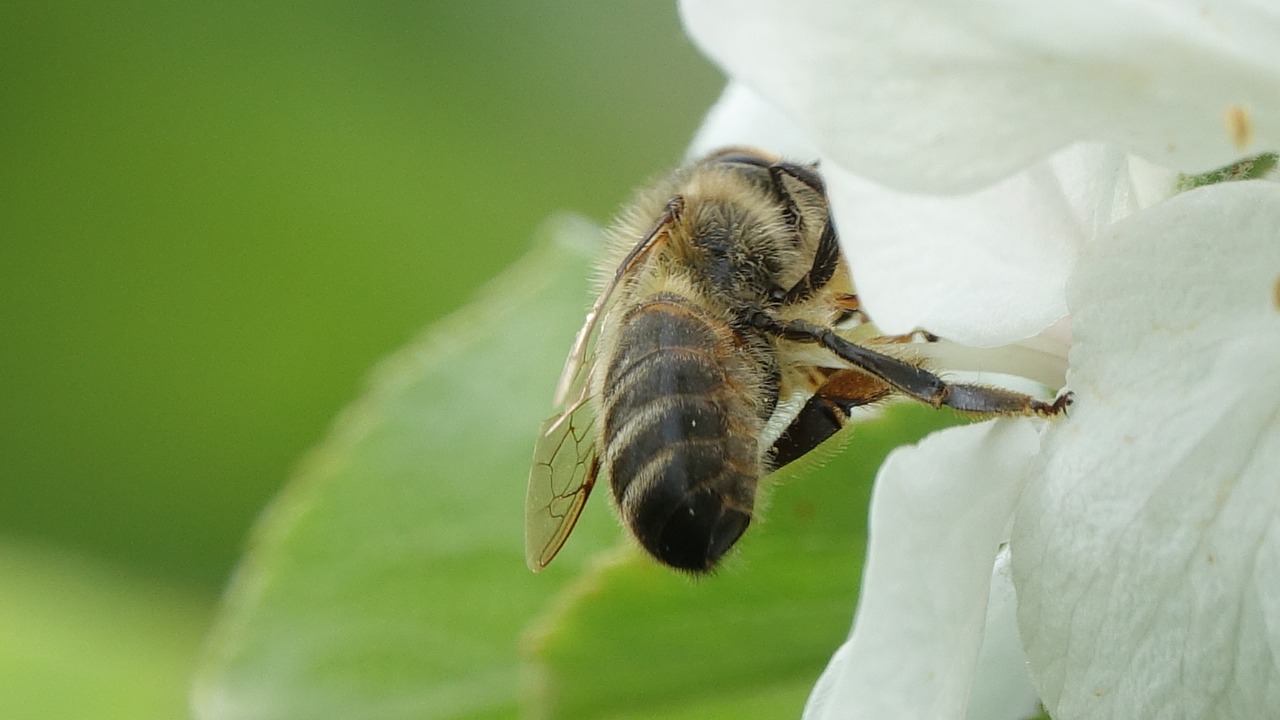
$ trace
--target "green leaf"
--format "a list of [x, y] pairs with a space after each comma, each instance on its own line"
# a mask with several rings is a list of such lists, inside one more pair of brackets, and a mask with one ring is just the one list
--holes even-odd
[[720, 573], [699, 582], [659, 567], [628, 546], [598, 564], [577, 581], [529, 637], [536, 718], [659, 717], [798, 717], [811, 687], [850, 627], [865, 548], [867, 510], [873, 478], [884, 457], [898, 445], [955, 422], [954, 416], [915, 406], [892, 406], [879, 420], [846, 428], [847, 447], [819, 470], [802, 467], [785, 471], [761, 522], [750, 529]]
[[159, 720], [183, 716], [186, 706], [186, 687], [196, 651], [211, 614], [208, 601], [152, 579], [130, 576], [119, 568], [55, 550], [7, 543], [0, 546], [0, 675], [4, 679], [0, 697], [0, 717], [28, 720]]
[[195, 688], [194, 707], [199, 718], [459, 718], [513, 716], [517, 710], [519, 682], [518, 636], [524, 626], [592, 552], [615, 542], [619, 532], [604, 502], [590, 505], [569, 545], [549, 570], [536, 577], [525, 568], [522, 543], [524, 489], [537, 425], [549, 413], [555, 381], [589, 300], [586, 284], [588, 257], [598, 242], [598, 230], [581, 220], [559, 219], [525, 258], [493, 282], [475, 301], [381, 364], [364, 397], [341, 415], [326, 441], [306, 459], [292, 483], [261, 519], [249, 551], [230, 589]]

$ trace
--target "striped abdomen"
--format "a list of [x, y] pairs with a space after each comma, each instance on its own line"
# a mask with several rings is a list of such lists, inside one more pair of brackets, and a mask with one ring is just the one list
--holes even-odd
[[603, 459], [620, 512], [638, 539], [655, 557], [676, 568], [708, 571], [739, 537], [750, 522], [756, 486], [762, 474], [759, 435], [763, 420], [751, 389], [765, 386], [759, 362], [727, 325], [678, 295], [662, 294], [636, 307], [622, 321], [602, 385]]

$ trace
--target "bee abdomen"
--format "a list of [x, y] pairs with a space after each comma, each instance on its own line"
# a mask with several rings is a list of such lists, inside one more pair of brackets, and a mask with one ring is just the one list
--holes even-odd
[[[720, 483], [728, 472], [748, 476], [754, 473], [756, 446], [739, 433], [731, 432], [724, 410], [715, 400], [704, 396], [653, 396], [639, 411], [616, 427], [616, 432], [606, 436], [605, 463], [609, 470], [615, 497], [625, 505], [629, 493], [640, 492], [656, 483], [670, 483], [689, 489]], [[630, 405], [640, 398], [620, 397]]]
[[620, 510], [641, 542], [658, 557], [673, 566], [694, 570], [707, 570], [733, 543], [749, 523], [760, 463], [755, 414], [748, 398], [727, 373], [725, 341], [693, 306], [673, 299], [645, 304], [622, 323], [617, 352], [607, 370], [603, 396], [604, 463]]
[[713, 479], [723, 471], [725, 462], [751, 469], [758, 461], [751, 427], [741, 427], [747, 400], [726, 373], [724, 341], [698, 309], [679, 297], [664, 297], [641, 306], [622, 321], [617, 351], [608, 367], [603, 388], [603, 430], [606, 466], [610, 471], [615, 496], [621, 503], [628, 488], [661, 455], [672, 458], [668, 463], [684, 469], [691, 484]]

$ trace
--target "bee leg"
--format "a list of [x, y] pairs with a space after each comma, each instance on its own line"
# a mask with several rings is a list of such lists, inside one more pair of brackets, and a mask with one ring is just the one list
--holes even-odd
[[835, 303], [840, 312], [839, 318], [833, 324], [841, 326], [851, 322], [856, 318], [858, 324], [869, 322], [869, 317], [863, 309], [857, 294], [840, 294], [835, 296]]
[[1020, 393], [977, 385], [948, 383], [932, 373], [911, 363], [864, 348], [841, 337], [829, 328], [798, 320], [780, 321], [762, 312], [755, 312], [750, 319], [751, 324], [763, 331], [788, 340], [821, 345], [854, 367], [884, 381], [903, 394], [936, 408], [944, 406], [965, 412], [986, 415], [1031, 415], [1052, 416], [1064, 412], [1071, 402], [1070, 392], [1060, 396], [1050, 404]]
[[775, 469], [780, 468], [803, 456], [840, 430], [848, 421], [853, 408], [874, 403], [893, 394], [894, 388], [877, 378], [857, 370], [828, 370], [830, 375], [803, 407], [799, 413], [774, 444], [771, 452]]
[[[801, 214], [796, 204], [791, 185], [797, 183], [805, 185], [818, 194], [825, 194], [825, 184], [814, 167], [785, 162], [771, 164], [768, 169], [772, 183], [775, 197], [784, 209], [784, 215], [791, 219], [793, 225], [799, 226], [801, 220]], [[829, 216], [826, 223], [830, 226]]]
[[856, 294], [850, 294], [847, 293], [835, 295], [835, 302], [842, 310], [861, 313], [863, 312], [860, 300]]
[[782, 299], [783, 304], [791, 304], [803, 301], [813, 296], [817, 289], [824, 287], [830, 282], [840, 262], [840, 254], [838, 242], [832, 225], [828, 217], [827, 224], [814, 251], [814, 261], [809, 271], [795, 286], [788, 290]]
[[979, 385], [952, 383], [947, 385], [949, 392], [943, 404], [959, 411], [983, 415], [1037, 415], [1048, 417], [1064, 413], [1072, 401], [1072, 393], [1068, 392], [1061, 394], [1051, 402], [1047, 403], [1025, 394], [999, 388]]
[[940, 338], [936, 335], [919, 329], [906, 334], [893, 336], [881, 336], [873, 338], [867, 341], [872, 344], [904, 344], [920, 342], [925, 343], [937, 342]]

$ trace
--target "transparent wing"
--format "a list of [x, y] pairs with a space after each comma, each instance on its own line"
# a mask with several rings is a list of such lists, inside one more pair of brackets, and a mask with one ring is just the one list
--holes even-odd
[[[614, 292], [635, 269], [641, 265], [652, 250], [666, 242], [672, 224], [684, 207], [684, 199], [678, 196], [671, 199], [654, 225], [627, 254], [593, 305], [575, 339], [556, 389], [554, 404], [565, 409], [541, 424], [527, 488], [525, 522], [526, 562], [532, 571], [540, 571], [555, 557], [574, 527], [594, 484], [599, 471], [598, 444], [594, 435], [594, 415], [587, 395], [595, 357], [589, 350], [597, 333], [599, 323], [612, 301]], [[566, 405], [567, 398], [577, 398]]]
[[684, 207], [684, 199], [678, 196], [668, 202], [666, 209], [652, 228], [629, 252], [604, 288], [588, 313], [583, 326], [577, 335], [558, 383], [553, 403], [558, 407], [563, 405], [571, 389], [581, 377], [587, 353], [587, 347], [596, 330], [602, 313], [624, 278], [644, 261], [649, 252], [666, 241], [670, 227]]
[[527, 488], [525, 522], [526, 563], [536, 573], [548, 565], [561, 548], [575, 525], [595, 482], [598, 472], [597, 444], [594, 435], [594, 419], [589, 403], [582, 397], [574, 406], [547, 420], [540, 427]]

